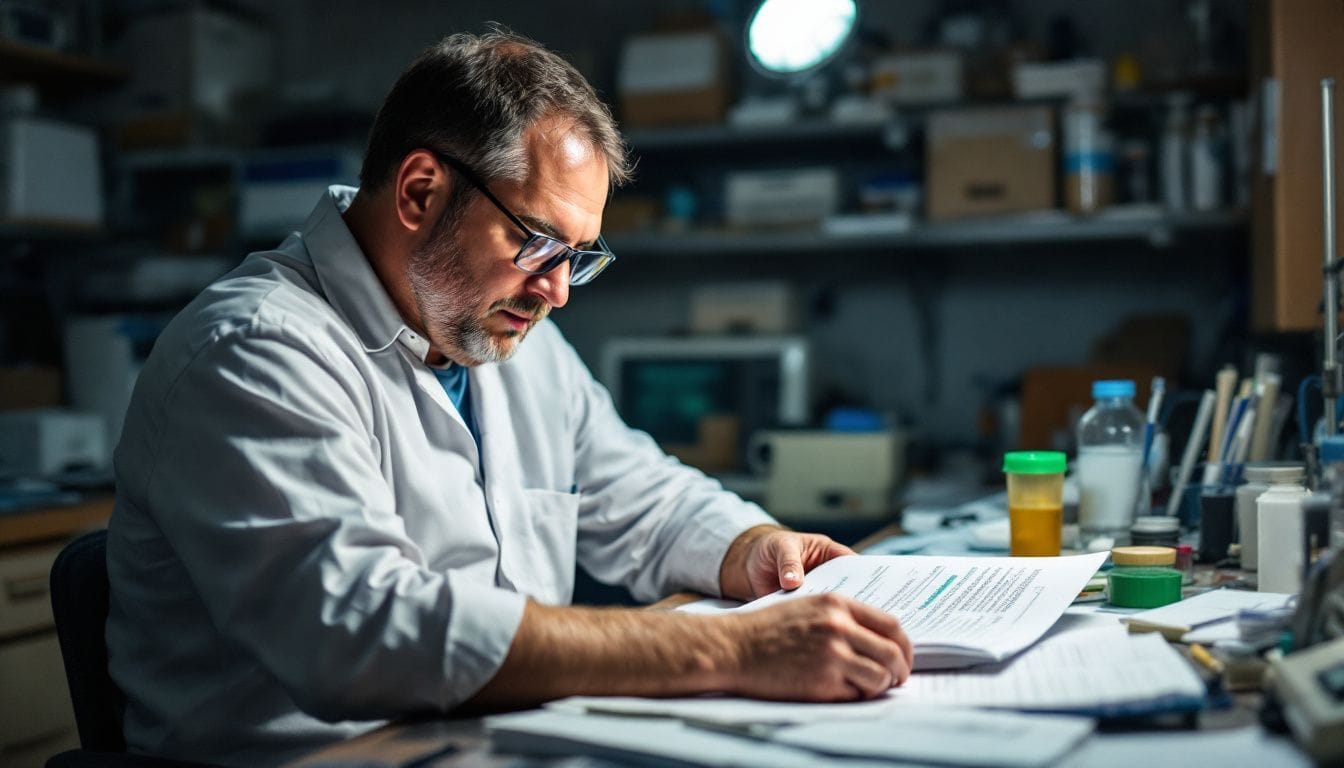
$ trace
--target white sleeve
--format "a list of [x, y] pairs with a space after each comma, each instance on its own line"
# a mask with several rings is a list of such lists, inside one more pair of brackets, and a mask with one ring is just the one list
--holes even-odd
[[468, 698], [497, 672], [521, 620], [525, 599], [516, 593], [430, 570], [396, 513], [392, 492], [380, 470], [370, 425], [372, 410], [368, 389], [350, 360], [326, 359], [317, 344], [284, 331], [258, 331], [249, 327], [212, 341], [188, 366], [168, 393], [153, 470], [142, 493], [220, 633], [252, 653], [309, 714], [329, 720], [383, 718], [393, 713], [446, 709]]
[[557, 344], [566, 387], [575, 404], [574, 434], [577, 484], [580, 495], [578, 561], [599, 581], [624, 584], [638, 600], [654, 600], [675, 591], [687, 589], [709, 595], [719, 595], [719, 568], [729, 545], [740, 533], [755, 525], [775, 522], [763, 509], [723, 489], [717, 481], [667, 455], [647, 433], [629, 428], [617, 414], [607, 390], [596, 381], [567, 342]]

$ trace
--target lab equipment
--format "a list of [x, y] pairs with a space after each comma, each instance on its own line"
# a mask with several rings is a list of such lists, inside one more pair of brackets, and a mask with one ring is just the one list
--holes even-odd
[[729, 466], [717, 466], [712, 469], [745, 471], [748, 441], [755, 432], [782, 427], [798, 427], [807, 423], [809, 403], [810, 347], [804, 338], [788, 336], [753, 337], [617, 338], [607, 343], [603, 350], [602, 379], [626, 424], [647, 432], [674, 456], [691, 448], [691, 456], [715, 446], [702, 445], [702, 433], [717, 443], [729, 437], [726, 429], [703, 430], [725, 416], [737, 420], [728, 448]]
[[1285, 718], [1297, 741], [1320, 765], [1337, 764], [1344, 759], [1344, 637], [1272, 661], [1270, 678], [1282, 704]]
[[1144, 416], [1133, 405], [1135, 386], [1133, 380], [1094, 381], [1093, 388], [1094, 405], [1081, 417], [1078, 426], [1078, 479], [1080, 490], [1079, 522], [1084, 541], [1100, 535], [1119, 540], [1127, 538], [1139, 492], [1143, 448]]
[[897, 430], [880, 429], [872, 431], [788, 430], [759, 432], [752, 437], [747, 452], [748, 463], [754, 472], [767, 477], [764, 504], [771, 513], [785, 522], [878, 520], [890, 515], [895, 508], [893, 496], [904, 465], [905, 435]]
[[1064, 453], [1053, 451], [1021, 451], [1005, 453], [1003, 467], [1007, 479], [1010, 537], [1010, 555], [1015, 556], [1055, 556], [1060, 553], [1062, 529], [1062, 496], [1066, 457]]

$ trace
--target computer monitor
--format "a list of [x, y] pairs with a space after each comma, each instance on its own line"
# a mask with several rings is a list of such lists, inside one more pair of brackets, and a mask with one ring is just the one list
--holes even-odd
[[[669, 451], [707, 470], [743, 471], [747, 445], [754, 431], [807, 424], [809, 413], [809, 345], [802, 337], [703, 337], [669, 338], [617, 338], [605, 344], [601, 377], [611, 393], [618, 411], [629, 425], [647, 432]], [[705, 446], [715, 435], [733, 442], [730, 459], [724, 446]], [[734, 427], [728, 430], [706, 430], [711, 420], [721, 424], [725, 420]]]

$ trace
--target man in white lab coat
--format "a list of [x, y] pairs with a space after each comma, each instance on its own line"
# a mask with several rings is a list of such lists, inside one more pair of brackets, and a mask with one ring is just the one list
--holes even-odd
[[140, 377], [116, 454], [117, 498], [108, 545], [111, 607], [107, 633], [111, 674], [127, 696], [124, 730], [132, 750], [233, 765], [268, 765], [404, 714], [522, 707], [569, 694], [675, 695], [714, 691], [776, 699], [841, 700], [875, 696], [909, 675], [912, 647], [895, 619], [873, 608], [833, 596], [805, 598], [752, 614], [719, 616], [569, 606], [575, 563], [647, 600], [685, 589], [743, 599], [800, 585], [805, 570], [850, 550], [825, 538], [782, 530], [764, 512], [663, 454], [648, 436], [625, 427], [601, 389], [546, 315], [613, 260], [598, 232], [609, 189], [628, 175], [626, 152], [608, 112], [581, 76], [556, 56], [521, 38], [494, 34], [449, 37], [423, 54], [393, 87], [374, 124], [358, 190], [333, 186], [302, 227], [272, 251], [253, 254], [194, 301], [162, 334]]

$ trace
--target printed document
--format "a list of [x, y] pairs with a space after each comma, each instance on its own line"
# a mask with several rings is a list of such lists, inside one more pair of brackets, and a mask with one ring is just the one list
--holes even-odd
[[[1107, 552], [1064, 557], [1027, 557], [849, 556], [827, 561], [806, 575], [803, 586], [791, 592], [779, 591], [731, 610], [755, 610], [786, 600], [822, 593], [844, 594], [896, 616], [915, 646], [915, 670], [956, 668], [1006, 659], [1033, 644], [1052, 626], [1105, 561]], [[706, 606], [692, 604], [690, 611], [707, 612]]]

